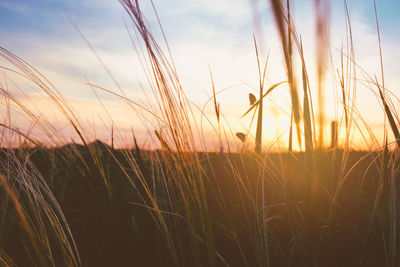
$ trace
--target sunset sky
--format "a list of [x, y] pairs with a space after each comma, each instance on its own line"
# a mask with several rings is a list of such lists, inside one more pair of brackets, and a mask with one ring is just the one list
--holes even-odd
[[[151, 95], [124, 23], [130, 30], [134, 29], [118, 0], [0, 0], [0, 45], [27, 61], [49, 79], [70, 102], [86, 127], [95, 131], [95, 136], [108, 141], [110, 123], [92, 90], [87, 84], [87, 78], [90, 82], [117, 92], [117, 86], [75, 28], [72, 22], [78, 27], [123, 89], [134, 101], [147, 105], [146, 95]], [[239, 119], [248, 107], [248, 93], [256, 93], [258, 82], [256, 61], [252, 36], [255, 32], [259, 41], [263, 57], [269, 52], [270, 58], [266, 86], [286, 80], [281, 49], [272, 14], [269, 9], [269, 1], [241, 0], [154, 0], [154, 4], [160, 17], [182, 85], [189, 98], [202, 108], [212, 92], [209, 71], [211, 67], [217, 91], [232, 86], [217, 97], [225, 117], [224, 124], [228, 132], [246, 131], [250, 118]], [[381, 81], [378, 43], [374, 12], [374, 1], [364, 0], [348, 0], [355, 46], [356, 61], [372, 76], [376, 75]], [[397, 96], [400, 91], [400, 41], [399, 20], [400, 2], [393, 0], [377, 0], [377, 8], [380, 25], [386, 87]], [[274, 91], [265, 101], [264, 142], [266, 146], [273, 143], [278, 136], [286, 136], [288, 132], [290, 104], [287, 88], [283, 87]], [[130, 108], [119, 99], [103, 92], [98, 92], [121, 134], [121, 143], [125, 133], [130, 135], [130, 127], [134, 128], [144, 144], [151, 141], [146, 139], [147, 131], [153, 127], [158, 127], [150, 117], [145, 128], [143, 120], [130, 112]], [[315, 31], [313, 1], [298, 1], [292, 1], [292, 9], [296, 27], [304, 42], [307, 64], [312, 79], [315, 68], [314, 43]], [[383, 111], [373, 91], [364, 86], [362, 80], [357, 87], [357, 108], [379, 138], [382, 133]], [[340, 48], [346, 44], [346, 34], [343, 1], [331, 1], [331, 51], [335, 69], [339, 67]], [[26, 92], [32, 102], [26, 104], [45, 117], [57, 128], [63, 129], [65, 123], [37, 90], [31, 89], [17, 78], [9, 77]], [[326, 84], [327, 123], [341, 113], [336, 111], [340, 106], [334, 96], [334, 83], [329, 65]], [[151, 6], [147, 0], [142, 2], [145, 14], [157, 40], [164, 44]], [[211, 120], [216, 123], [211, 101], [205, 109]], [[364, 146], [360, 136], [355, 133], [354, 146]], [[17, 116], [13, 119], [24, 128], [30, 125]], [[9, 90], [20, 96], [13, 84], [9, 83]], [[205, 131], [213, 132], [207, 122], [203, 122]], [[0, 70], [0, 79], [4, 79], [6, 72]], [[393, 99], [394, 107], [398, 110], [398, 101]], [[61, 132], [68, 141], [69, 132]], [[315, 80], [310, 79], [311, 87], [315, 88]], [[0, 65], [8, 64], [0, 60]], [[283, 145], [288, 138], [283, 137]]]

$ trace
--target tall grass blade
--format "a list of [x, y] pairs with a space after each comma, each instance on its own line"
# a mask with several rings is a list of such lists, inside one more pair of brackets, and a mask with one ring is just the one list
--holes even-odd
[[291, 42], [293, 29], [291, 23], [289, 5], [287, 14], [284, 12], [282, 0], [270, 0], [274, 16], [278, 30], [281, 40], [281, 44], [283, 51], [287, 73], [291, 100], [293, 112], [294, 120], [296, 127], [299, 145], [301, 146], [301, 136], [300, 121], [301, 107], [299, 101], [298, 93], [292, 59], [292, 46]]
[[382, 103], [383, 104], [386, 115], [389, 121], [389, 125], [390, 125], [394, 136], [397, 143], [398, 148], [400, 148], [400, 135], [399, 130], [396, 123], [393, 115], [391, 111], [383, 94], [381, 87], [376, 79], [376, 85], [378, 88]]
[[258, 112], [257, 125], [256, 127], [255, 152], [259, 154], [261, 153], [262, 137], [262, 133], [263, 113], [263, 91], [264, 81], [268, 60], [267, 58], [263, 74], [261, 72], [260, 60], [258, 50], [256, 39], [254, 34], [253, 37], [255, 47], [257, 63], [258, 70], [259, 76], [259, 95]]
[[327, 20], [329, 19], [329, 1], [319, 0], [314, 0], [314, 4], [316, 12], [316, 49], [317, 71], [317, 80], [318, 102], [318, 121], [319, 133], [318, 142], [319, 148], [322, 148], [324, 144], [324, 133], [325, 111], [325, 90], [324, 85], [326, 62], [326, 58], [328, 50], [329, 32], [328, 24]]
[[308, 154], [312, 153], [313, 149], [313, 137], [311, 121], [310, 102], [309, 98], [309, 94], [308, 77], [304, 59], [303, 52], [303, 47], [301, 42], [301, 50], [300, 56], [301, 54], [302, 68], [302, 72], [303, 94], [303, 117], [304, 123], [305, 145], [305, 149], [307, 156], [310, 161], [310, 155]]

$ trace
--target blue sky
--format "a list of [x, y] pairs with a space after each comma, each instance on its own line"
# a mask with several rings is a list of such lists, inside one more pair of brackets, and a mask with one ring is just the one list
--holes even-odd
[[[0, 0], [0, 29], [7, 31], [31, 31], [40, 34], [55, 34], [59, 33], [60, 29], [65, 30], [71, 29], [68, 19], [70, 17], [79, 22], [91, 24], [94, 28], [94, 20], [101, 26], [109, 23], [113, 24], [119, 20], [124, 12], [120, 6], [118, 0], [97, 0], [71, 0], [67, 1], [51, 0]], [[220, 8], [228, 8], [225, 10], [218, 9], [212, 10], [213, 3], [210, 5], [206, 3], [212, 1], [189, 1], [177, 0], [169, 1], [155, 0], [155, 4], [162, 17], [169, 20], [168, 27], [182, 26], [179, 22], [182, 18], [189, 23], [193, 24], [200, 23], [212, 23], [224, 27], [230, 27], [232, 21], [223, 14], [250, 4], [251, 0], [231, 1], [220, 0], [221, 3]], [[400, 2], [393, 0], [382, 1], [377, 0], [377, 4], [380, 22], [386, 34], [400, 36], [399, 32], [396, 28], [398, 21], [398, 12], [400, 9]], [[373, 26], [375, 22], [374, 18], [373, 1], [365, 0], [349, 0], [348, 3], [350, 10], [361, 14], [369, 25]], [[292, 4], [298, 13], [298, 17], [308, 16], [310, 11], [312, 12], [310, 1], [298, 0]], [[331, 5], [335, 15], [343, 13], [343, 1], [331, 1]], [[249, 14], [243, 18], [238, 17], [237, 20], [249, 20]], [[263, 6], [262, 0], [258, 5]], [[247, 11], [251, 11], [249, 6]], [[245, 29], [251, 31], [251, 28]]]
[[[131, 45], [124, 22], [129, 20], [124, 11], [117, 0], [0, 0], [0, 45], [12, 51], [36, 67], [57, 86], [62, 93], [71, 99], [82, 112], [88, 121], [98, 116], [96, 108], [87, 108], [97, 101], [91, 90], [86, 84], [86, 78], [95, 83], [115, 91], [116, 86], [71, 24], [70, 19], [78, 26], [118, 81], [134, 100], [144, 104], [146, 97], [146, 90], [142, 72], [135, 53]], [[238, 131], [246, 127], [247, 121], [240, 121], [240, 114], [247, 106], [241, 103], [257, 84], [256, 69], [252, 36], [254, 29], [251, 0], [153, 0], [162, 21], [180, 77], [188, 96], [200, 105], [204, 103], [210, 94], [209, 65], [212, 69], [217, 88], [223, 88], [234, 85], [238, 85], [221, 97], [221, 103], [226, 115], [229, 126]], [[380, 77], [378, 50], [373, 5], [373, 1], [359, 0], [349, 0], [348, 4], [350, 9], [355, 40], [357, 61], [367, 70]], [[395, 91], [400, 86], [397, 63], [400, 59], [400, 51], [397, 47], [400, 41], [399, 20], [400, 2], [393, 0], [377, 0], [378, 14], [380, 22], [387, 86]], [[264, 51], [271, 51], [271, 68], [268, 79], [271, 84], [285, 79], [285, 73], [280, 54], [281, 50], [267, 1], [255, 1], [257, 5], [257, 13], [262, 22], [262, 32], [258, 37], [263, 43]], [[313, 56], [314, 13], [312, 1], [294, 0], [292, 4], [296, 24], [304, 39], [306, 52], [312, 60]], [[331, 1], [331, 48], [340, 48], [345, 39], [343, 1]], [[287, 96], [283, 93], [271, 96], [271, 101], [276, 101], [276, 105], [267, 106], [267, 111], [278, 113], [282, 119], [272, 119], [269, 123], [274, 124], [283, 131], [287, 120], [283, 111], [288, 108]], [[142, 1], [144, 12], [157, 38], [161, 38], [152, 9], [147, 0]], [[368, 89], [361, 89], [358, 93], [361, 102], [375, 101], [374, 96]], [[108, 95], [102, 95], [109, 105], [118, 110], [118, 100]], [[378, 104], [366, 110], [373, 115], [381, 112]], [[127, 123], [120, 119], [121, 128], [129, 128]], [[269, 139], [278, 132], [274, 129], [270, 129]], [[376, 118], [370, 123], [379, 125], [380, 121]], [[309, 62], [311, 70], [314, 63]]]

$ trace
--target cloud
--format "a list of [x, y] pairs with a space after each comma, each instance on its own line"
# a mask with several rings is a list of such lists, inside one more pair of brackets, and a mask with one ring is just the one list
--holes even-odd
[[28, 13], [30, 9], [28, 5], [24, 4], [13, 3], [4, 1], [3, 1], [1, 2], [0, 3], [0, 9], [5, 9], [9, 11], [9, 12], [13, 12], [18, 13], [24, 15]]
[[[121, 85], [136, 102], [144, 103], [146, 98], [142, 91], [141, 84], [147, 84], [138, 59], [131, 44], [122, 19], [124, 12], [117, 2], [105, 1], [85, 0], [70, 2], [56, 6], [52, 14], [47, 14], [49, 6], [39, 6], [44, 21], [52, 30], [46, 33], [39, 28], [33, 27], [14, 29], [0, 28], [2, 45], [10, 48], [41, 71], [72, 101], [81, 102], [75, 107], [85, 116], [98, 110], [91, 105], [96, 101], [91, 89], [85, 84], [85, 76], [98, 85], [117, 91], [116, 86], [93, 54], [68, 21], [68, 15], [74, 21]], [[181, 81], [188, 96], [201, 108], [212, 93], [209, 69], [210, 65], [217, 90], [236, 85], [217, 96], [227, 120], [226, 125], [232, 127], [234, 131], [243, 131], [249, 124], [249, 119], [239, 120], [242, 114], [248, 106], [247, 97], [249, 92], [254, 92], [258, 85], [257, 65], [252, 37], [254, 31], [251, 6], [249, 2], [244, 0], [203, 1], [193, 0], [183, 1], [179, 0], [163, 1], [154, 1], [166, 32]], [[377, 37], [373, 26], [365, 18], [364, 11], [352, 12], [352, 22], [357, 62], [370, 73], [379, 75], [379, 53], [377, 49]], [[266, 10], [267, 6], [260, 5], [264, 25], [263, 30], [264, 41], [262, 45], [270, 51], [267, 86], [286, 79], [281, 49], [271, 16]], [[295, 18], [304, 43], [307, 65], [311, 78], [311, 86], [315, 89], [315, 73], [314, 22], [309, 10], [299, 2], [295, 2]], [[276, 113], [276, 119], [271, 116], [267, 123], [271, 128], [267, 136], [270, 140], [278, 127], [283, 131], [287, 129], [290, 105], [287, 87], [282, 86], [268, 97], [265, 113]], [[397, 71], [397, 63], [400, 58], [400, 49], [396, 46], [399, 40], [392, 36], [388, 38], [382, 37], [383, 44], [386, 86], [397, 93], [400, 83]], [[357, 89], [358, 107], [372, 125], [379, 124], [384, 116], [379, 103], [372, 92], [360, 84]], [[345, 43], [344, 18], [334, 12], [332, 19], [332, 54], [334, 58], [335, 68], [339, 66], [339, 55], [336, 49]], [[332, 80], [327, 83], [327, 109], [331, 114], [328, 119], [334, 119], [336, 110], [340, 109], [340, 102], [333, 92]], [[162, 40], [151, 6], [147, 3], [143, 7], [158, 40]], [[214, 117], [212, 103], [205, 109], [210, 118]], [[118, 101], [108, 95], [103, 94], [105, 101]], [[34, 7], [24, 3], [25, 12]], [[18, 4], [11, 7], [18, 9]]]

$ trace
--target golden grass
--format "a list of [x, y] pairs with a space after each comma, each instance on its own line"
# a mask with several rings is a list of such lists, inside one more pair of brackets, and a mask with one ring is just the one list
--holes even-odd
[[[138, 0], [119, 0], [131, 20], [139, 39], [135, 47], [143, 50], [141, 61], [146, 63], [149, 83], [158, 104], [152, 109], [136, 103], [121, 92], [117, 93], [86, 81], [93, 90], [100, 90], [113, 94], [131, 106], [132, 111], [151, 115], [160, 127], [151, 130], [162, 150], [150, 154], [141, 149], [132, 131], [135, 146], [133, 150], [123, 150], [123, 160], [117, 157], [113, 144], [118, 130], [111, 127], [111, 148], [102, 149], [89, 144], [87, 130], [62, 95], [40, 72], [6, 49], [0, 47], [0, 55], [14, 66], [16, 70], [2, 67], [4, 71], [16, 74], [39, 87], [61, 112], [89, 152], [90, 157], [86, 160], [79, 150], [74, 148], [62, 155], [67, 160], [75, 156], [88, 170], [93, 163], [107, 192], [109, 201], [113, 201], [112, 173], [104, 163], [104, 157], [110, 157], [121, 171], [122, 175], [138, 196], [139, 202], [130, 203], [148, 211], [168, 252], [169, 259], [174, 266], [229, 266], [228, 254], [222, 254], [216, 232], [220, 231], [230, 241], [243, 265], [273, 266], [277, 256], [283, 250], [273, 234], [276, 221], [287, 223], [291, 246], [286, 265], [318, 266], [319, 234], [334, 235], [338, 214], [346, 214], [340, 200], [354, 169], [358, 168], [366, 157], [372, 159], [364, 174], [373, 169], [380, 174], [375, 180], [377, 187], [372, 190], [373, 205], [368, 206], [367, 230], [355, 227], [355, 223], [346, 218], [350, 227], [359, 237], [365, 248], [377, 220], [382, 233], [386, 266], [395, 266], [398, 261], [397, 215], [398, 209], [397, 189], [398, 167], [398, 152], [389, 150], [387, 135], [381, 150], [373, 151], [349, 165], [351, 125], [360, 127], [354, 117], [359, 116], [355, 105], [356, 67], [349, 12], [345, 1], [345, 13], [350, 45], [346, 51], [340, 50], [341, 65], [332, 76], [339, 81], [346, 133], [342, 150], [335, 144], [328, 152], [323, 142], [325, 128], [324, 89], [329, 41], [328, 7], [324, 1], [315, 0], [317, 33], [316, 38], [318, 110], [315, 123], [310, 81], [302, 41], [297, 33], [291, 17], [290, 1], [270, 0], [282, 47], [287, 80], [275, 84], [264, 90], [268, 59], [261, 63], [257, 43], [254, 37], [259, 83], [259, 97], [249, 93], [250, 106], [242, 118], [254, 110], [251, 124], [258, 110], [255, 141], [255, 153], [244, 150], [237, 156], [224, 153], [224, 144], [228, 143], [227, 130], [219, 123], [223, 117], [211, 71], [212, 100], [218, 125], [219, 153], [202, 153], [198, 150], [196, 136], [201, 136], [193, 111], [197, 107], [186, 98], [166, 42], [167, 52], [163, 51], [147, 25]], [[1, 211], [0, 222], [0, 239], [4, 236], [13, 213], [17, 214], [18, 220], [25, 232], [24, 244], [34, 263], [41, 266], [56, 266], [55, 255], [61, 255], [65, 266], [82, 266], [80, 256], [68, 223], [50, 187], [30, 161], [30, 156], [21, 146], [17, 155], [10, 149], [4, 152], [6, 160], [1, 163], [0, 186]], [[276, 88], [287, 82], [290, 88], [291, 116], [288, 155], [280, 153], [275, 161], [271, 160], [272, 155], [263, 149], [262, 139], [264, 99]], [[380, 48], [382, 82], [369, 78], [368, 84], [377, 92], [398, 147], [400, 147], [400, 135], [392, 101], [385, 92], [382, 53]], [[55, 144], [50, 125], [32, 112], [8, 92], [7, 88], [1, 88], [6, 108], [17, 107]], [[16, 127], [9, 121], [0, 126], [47, 152], [42, 144]], [[296, 128], [297, 141], [303, 153], [293, 153], [292, 126]], [[0, 248], [0, 263], [13, 266], [13, 260]], [[248, 140], [249, 133], [235, 134], [244, 144]], [[279, 202], [270, 204], [268, 193], [278, 195]], [[354, 190], [362, 192], [367, 183], [362, 179]], [[301, 63], [301, 74], [296, 73], [294, 66], [296, 60]], [[303, 102], [301, 106], [297, 83], [302, 85]], [[250, 244], [243, 241], [243, 232], [250, 236]], [[214, 207], [218, 206], [218, 220], [214, 218]], [[240, 221], [231, 213], [240, 210]], [[272, 184], [279, 192], [267, 191]], [[374, 135], [367, 124], [367, 134]], [[208, 201], [211, 193], [214, 202]], [[360, 192], [351, 192], [353, 197]], [[301, 83], [296, 79], [301, 76]], [[129, 163], [127, 168], [123, 162]]]

